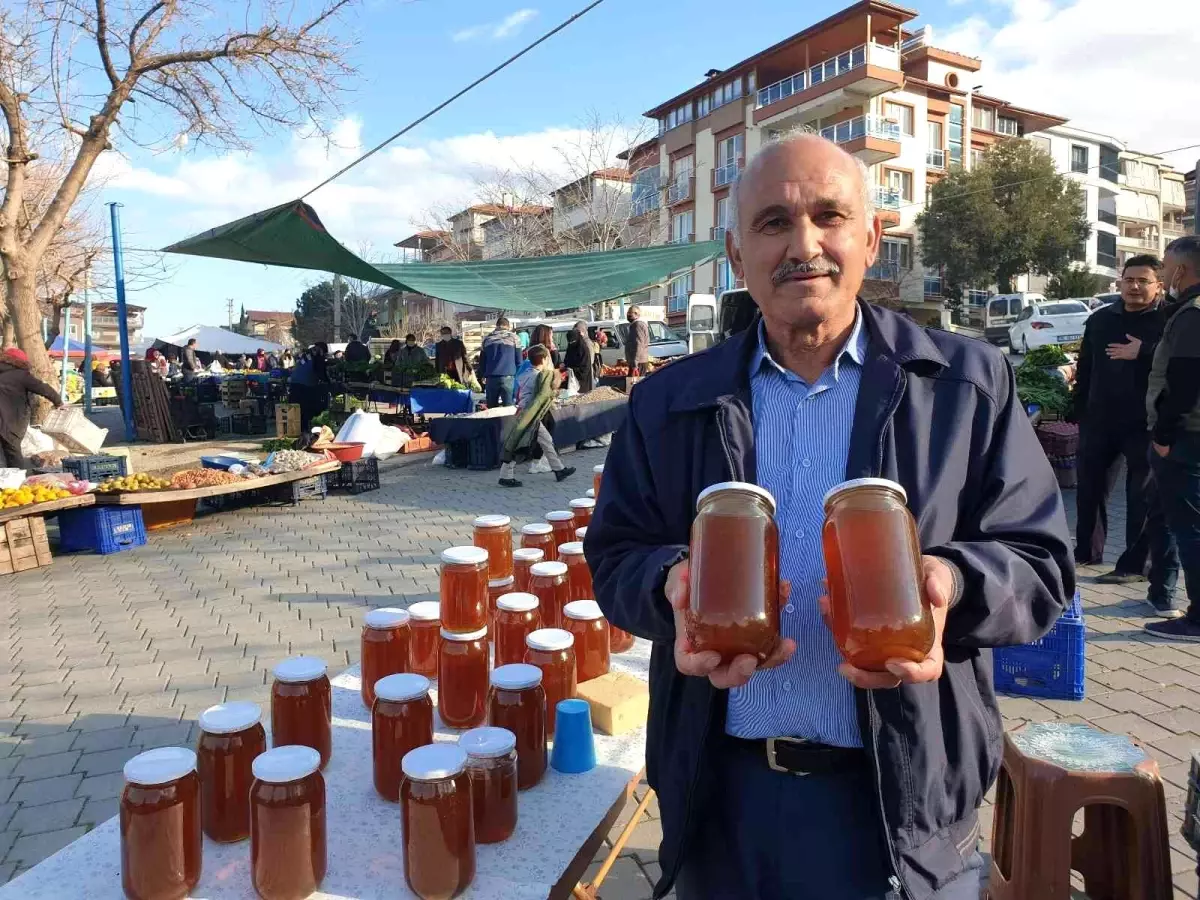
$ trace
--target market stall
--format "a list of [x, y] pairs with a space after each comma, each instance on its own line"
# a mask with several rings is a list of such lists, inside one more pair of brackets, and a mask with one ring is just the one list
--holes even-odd
[[0, 524], [15, 519], [33, 516], [43, 516], [56, 513], [63, 510], [79, 508], [93, 505], [95, 501], [95, 494], [83, 494], [40, 503], [35, 503], [10, 508], [0, 509]]

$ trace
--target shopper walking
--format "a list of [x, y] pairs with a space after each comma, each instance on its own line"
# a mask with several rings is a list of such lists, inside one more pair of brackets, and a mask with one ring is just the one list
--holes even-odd
[[511, 406], [513, 402], [513, 386], [515, 374], [521, 362], [521, 352], [519, 340], [512, 331], [510, 321], [502, 315], [497, 321], [494, 331], [483, 340], [481, 356], [481, 371], [485, 380], [485, 400], [488, 407]]
[[534, 458], [537, 454], [536, 447], [546, 459], [559, 483], [576, 472], [575, 468], [564, 466], [555, 448], [552, 436], [543, 422], [551, 407], [558, 390], [559, 376], [550, 359], [548, 350], [543, 346], [534, 344], [530, 347], [528, 355], [529, 368], [524, 375], [520, 390], [520, 402], [515, 422], [503, 445], [500, 485], [507, 488], [519, 488], [522, 483], [515, 478], [516, 463]]
[[0, 352], [0, 467], [26, 469], [27, 462], [21, 451], [21, 443], [28, 429], [30, 416], [30, 395], [37, 395], [58, 406], [61, 402], [59, 391], [30, 373], [28, 357], [22, 350], [9, 347]]

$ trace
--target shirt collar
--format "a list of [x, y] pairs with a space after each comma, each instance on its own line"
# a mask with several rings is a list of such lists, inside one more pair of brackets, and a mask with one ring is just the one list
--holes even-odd
[[[863, 325], [862, 311], [856, 308], [855, 320], [851, 332], [835, 357], [827, 371], [832, 370], [832, 376], [835, 381], [839, 378], [841, 362], [846, 359], [860, 366], [864, 363], [867, 351], [867, 333]], [[771, 355], [766, 341], [765, 321], [760, 318], [757, 331], [757, 345], [752, 355], [750, 373], [752, 378], [760, 371], [764, 363], [768, 364], [786, 377], [801, 380], [796, 375], [777, 363]]]

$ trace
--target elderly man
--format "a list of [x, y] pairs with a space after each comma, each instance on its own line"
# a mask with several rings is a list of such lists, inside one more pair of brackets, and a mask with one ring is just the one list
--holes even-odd
[[649, 332], [647, 323], [642, 319], [640, 307], [636, 306], [631, 306], [627, 314], [627, 320], [629, 324], [628, 336], [626, 342], [626, 362], [631, 375], [646, 375], [649, 368]]
[[[875, 259], [881, 237], [863, 166], [828, 140], [802, 133], [771, 142], [750, 160], [737, 185], [726, 243], [729, 260], [761, 308], [761, 320], [721, 345], [671, 365], [632, 392], [628, 419], [612, 444], [596, 516], [585, 540], [598, 600], [613, 625], [654, 641], [646, 771], [661, 803], [660, 897], [675, 883], [680, 900], [700, 898], [859, 900], [976, 900], [980, 890], [979, 808], [1000, 764], [1002, 727], [992, 686], [991, 647], [1034, 640], [1049, 630], [1074, 589], [1072, 554], [1057, 485], [1016, 393], [1013, 373], [1001, 355], [984, 343], [933, 330], [856, 299], [865, 271]], [[841, 659], [823, 617], [822, 496], [835, 484], [859, 476], [882, 476], [904, 484], [923, 548], [923, 578], [936, 626], [935, 645], [924, 662], [890, 661], [886, 673], [861, 672]], [[688, 543], [696, 496], [708, 485], [731, 480], [755, 481], [778, 498], [781, 578], [789, 584], [779, 649], [759, 667], [750, 655], [722, 664], [716, 654], [693, 652], [680, 622], [688, 603]]]

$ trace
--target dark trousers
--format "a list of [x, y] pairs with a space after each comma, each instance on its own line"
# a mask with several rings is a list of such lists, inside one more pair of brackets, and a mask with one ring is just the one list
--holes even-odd
[[1107, 501], [1115, 481], [1118, 459], [1124, 457], [1126, 468], [1126, 546], [1114, 569], [1123, 573], [1144, 574], [1149, 553], [1149, 540], [1145, 527], [1150, 474], [1148, 458], [1149, 436], [1145, 430], [1121, 430], [1097, 425], [1085, 426], [1081, 430], [1078, 463], [1076, 543], [1075, 556], [1077, 562], [1094, 563], [1102, 560], [1107, 536]]
[[513, 406], [513, 396], [514, 376], [491, 376], [486, 378], [485, 393], [485, 400], [488, 408]]
[[[678, 900], [898, 900], [890, 879], [892, 873], [880, 822], [874, 780], [868, 767], [844, 774], [799, 776], [771, 771], [764, 762], [742, 751], [723, 749], [718, 769], [721, 776], [712, 807], [698, 813], [698, 830], [687, 846], [675, 887]], [[974, 853], [966, 870], [935, 895], [937, 900], [979, 900], [983, 857]]]
[[307, 434], [311, 426], [312, 418], [329, 408], [329, 391], [326, 385], [312, 386], [292, 383], [289, 387], [289, 400], [300, 406], [301, 425], [302, 433]]
[[[1178, 576], [1178, 568], [1182, 568], [1189, 602], [1187, 613], [1189, 619], [1200, 625], [1200, 435], [1189, 435], [1175, 442], [1168, 457], [1160, 458], [1155, 454], [1152, 462], [1167, 527], [1167, 534], [1162, 539], [1166, 546], [1164, 557], [1168, 562], [1156, 584], [1152, 578], [1152, 592], [1158, 587], [1167, 603], [1173, 598]], [[1172, 570], [1168, 564], [1176, 556], [1179, 563]]]
[[0, 434], [0, 467], [27, 469], [27, 461], [20, 450], [22, 437], [10, 434]]

